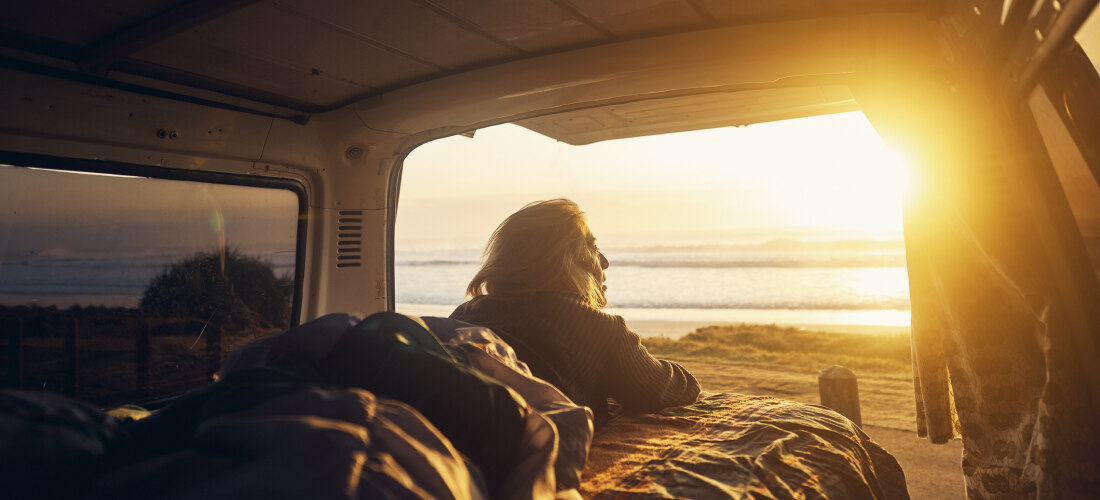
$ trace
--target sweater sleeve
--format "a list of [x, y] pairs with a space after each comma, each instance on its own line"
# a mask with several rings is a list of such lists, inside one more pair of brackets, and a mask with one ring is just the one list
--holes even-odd
[[660, 360], [651, 355], [641, 343], [637, 334], [628, 329], [622, 317], [616, 316], [608, 316], [614, 321], [615, 341], [610, 349], [611, 361], [607, 366], [606, 379], [610, 395], [623, 406], [625, 411], [639, 413], [656, 411], [667, 407], [687, 405], [695, 402], [701, 389], [695, 377], [679, 364], [670, 361]]

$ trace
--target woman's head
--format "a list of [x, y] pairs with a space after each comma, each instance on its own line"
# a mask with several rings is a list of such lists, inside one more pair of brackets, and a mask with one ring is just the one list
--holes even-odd
[[564, 198], [530, 203], [507, 218], [499, 225], [490, 238], [484, 256], [484, 263], [467, 288], [468, 295], [525, 293], [543, 291], [562, 291], [580, 294], [591, 307], [601, 308], [607, 304], [603, 283], [607, 262], [595, 245], [595, 238], [589, 229], [582, 212], [574, 202]]

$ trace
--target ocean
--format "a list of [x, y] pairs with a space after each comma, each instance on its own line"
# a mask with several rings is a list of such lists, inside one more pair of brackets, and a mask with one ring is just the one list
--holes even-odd
[[[638, 334], [678, 336], [708, 324], [771, 323], [835, 331], [888, 332], [907, 331], [909, 324], [909, 296], [904, 251], [900, 243], [868, 240], [833, 242], [804, 242], [796, 240], [769, 240], [762, 243], [608, 247], [602, 249], [612, 264], [607, 271], [609, 312], [623, 316]], [[32, 303], [65, 307], [76, 304], [135, 307], [151, 278], [183, 255], [145, 255], [113, 256], [46, 253], [0, 260], [0, 304], [17, 305]], [[394, 265], [397, 311], [421, 315], [445, 316], [464, 300], [464, 289], [480, 265], [481, 249], [472, 247], [446, 247], [431, 244], [398, 248]], [[273, 263], [277, 274], [293, 273], [293, 252], [271, 252], [259, 256]]]
[[[761, 243], [601, 248], [612, 264], [607, 271], [609, 312], [622, 315], [638, 334], [678, 336], [704, 324], [771, 323], [835, 331], [890, 332], [908, 331], [910, 306], [904, 251], [900, 242], [867, 240], [820, 242], [775, 239]], [[398, 252], [395, 264], [396, 299], [399, 311], [425, 315], [446, 315], [463, 300], [464, 289], [480, 265], [480, 248], [435, 249], [423, 246]]]
[[[186, 257], [189, 253], [110, 255], [91, 253], [45, 253], [0, 256], [0, 305], [16, 306], [32, 304], [65, 308], [73, 305], [119, 307], [133, 308], [137, 306], [146, 287], [154, 277], [174, 262]], [[295, 254], [291, 251], [250, 254], [272, 263], [275, 275], [293, 274]]]

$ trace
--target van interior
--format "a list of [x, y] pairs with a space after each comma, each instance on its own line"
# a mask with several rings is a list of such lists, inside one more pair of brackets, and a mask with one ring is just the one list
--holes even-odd
[[[328, 341], [310, 376], [346, 361], [329, 332], [404, 332], [361, 349], [448, 357], [413, 332], [423, 328], [443, 344], [469, 342], [471, 333], [441, 320], [358, 319], [399, 312], [394, 243], [401, 228], [406, 159], [436, 139], [472, 137], [504, 124], [572, 146], [859, 112], [912, 169], [902, 212], [917, 432], [932, 445], [962, 440], [962, 478], [968, 498], [1089, 498], [1100, 492], [1100, 113], [1100, 18], [1094, 0], [798, 0], [771, 2], [692, 0], [530, 0], [525, 2], [438, 0], [176, 0], [76, 2], [45, 0], [6, 4], [0, 24], [0, 338], [4, 376], [1, 456], [20, 465], [0, 474], [0, 488], [15, 498], [163, 496], [168, 497], [431, 497], [698, 498], [910, 497], [901, 467], [847, 416], [788, 402], [722, 394], [679, 413], [593, 431], [591, 415], [516, 376], [490, 335], [471, 356], [492, 402], [520, 392], [521, 423], [492, 404], [458, 404], [428, 368], [402, 368], [399, 385], [425, 405], [388, 402], [365, 391], [335, 394], [333, 380], [305, 389], [283, 378], [258, 390], [230, 367], [259, 367]], [[312, 409], [355, 399], [361, 430], [308, 420], [309, 435], [287, 430], [290, 402], [271, 410], [275, 393]], [[479, 407], [469, 428], [429, 417], [441, 407]], [[778, 443], [795, 434], [801, 440], [786, 449], [744, 443]], [[510, 424], [521, 439], [496, 448]], [[126, 437], [158, 432], [139, 447]], [[645, 443], [626, 455], [617, 454], [628, 441]], [[713, 459], [713, 469], [691, 468]]]

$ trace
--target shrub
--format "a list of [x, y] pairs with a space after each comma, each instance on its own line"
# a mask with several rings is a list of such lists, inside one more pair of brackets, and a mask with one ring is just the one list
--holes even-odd
[[242, 254], [237, 249], [229, 249], [223, 253], [219, 251], [199, 252], [169, 265], [152, 279], [143, 293], [139, 307], [146, 316], [169, 318], [174, 317], [191, 317], [203, 320], [213, 319], [221, 322], [229, 318], [254, 324], [258, 326], [285, 327], [289, 324], [293, 279], [288, 275], [276, 277], [272, 263]]
[[909, 334], [859, 334], [810, 331], [773, 325], [755, 325], [744, 324], [702, 327], [677, 340], [662, 338], [645, 338], [642, 343], [656, 356], [703, 359], [723, 361], [777, 363], [812, 372], [836, 363], [850, 368], [884, 372], [910, 373], [911, 368]]

